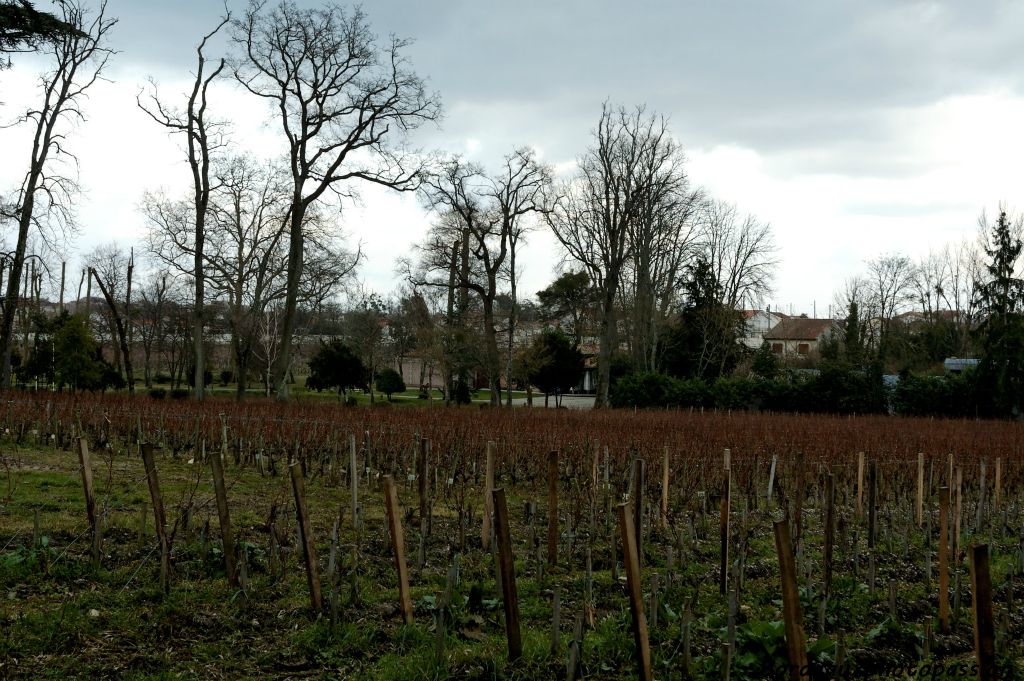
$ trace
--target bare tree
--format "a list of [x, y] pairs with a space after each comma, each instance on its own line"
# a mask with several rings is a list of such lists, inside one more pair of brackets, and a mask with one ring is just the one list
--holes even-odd
[[[215, 293], [227, 298], [229, 312], [228, 317], [238, 399], [243, 400], [246, 393], [249, 365], [256, 338], [259, 320], [268, 304], [284, 296], [283, 278], [286, 261], [284, 222], [289, 196], [283, 178], [272, 166], [260, 165], [251, 157], [239, 156], [228, 159], [216, 171], [217, 185], [211, 204], [211, 224], [216, 228], [211, 233], [207, 251], [210, 284]], [[183, 240], [165, 231], [162, 244], [173, 243]]]
[[33, 230], [45, 239], [55, 231], [70, 228], [73, 219], [72, 197], [78, 190], [77, 180], [67, 171], [66, 162], [78, 163], [67, 147], [65, 126], [85, 119], [81, 106], [92, 86], [100, 79], [113, 52], [106, 46], [109, 32], [117, 21], [106, 16], [106, 2], [101, 3], [99, 11], [91, 16], [76, 0], [59, 3], [57, 19], [75, 30], [58, 33], [43, 51], [54, 59], [53, 69], [40, 78], [41, 104], [26, 113], [19, 122], [32, 124], [34, 132], [28, 169], [16, 196], [3, 211], [17, 222], [17, 239], [8, 270], [6, 293], [3, 300], [3, 319], [0, 331], [0, 390], [11, 385], [11, 354], [14, 321], [19, 301], [19, 292], [30, 234]]
[[563, 188], [553, 210], [547, 214], [549, 225], [566, 252], [567, 258], [580, 264], [586, 271], [599, 296], [599, 341], [595, 407], [607, 407], [612, 352], [617, 346], [615, 303], [632, 251], [629, 236], [641, 214], [661, 170], [657, 159], [664, 159], [673, 147], [665, 118], [647, 114], [642, 106], [628, 111], [625, 107], [614, 108], [605, 102], [594, 135], [594, 145], [577, 160], [578, 170], [576, 177]]
[[631, 329], [630, 338], [634, 367], [639, 370], [655, 370], [660, 331], [677, 299], [686, 275], [686, 265], [695, 253], [699, 231], [697, 211], [701, 204], [701, 192], [690, 188], [685, 168], [685, 157], [681, 147], [670, 137], [663, 142], [660, 152], [648, 155], [644, 161], [649, 165], [647, 195], [640, 204], [636, 219], [629, 224], [629, 244], [632, 255], [627, 266], [630, 275], [624, 278], [621, 297]]
[[877, 315], [878, 329], [878, 346], [879, 358], [884, 361], [888, 351], [887, 345], [892, 321], [896, 314], [914, 301], [914, 282], [917, 275], [915, 265], [907, 256], [896, 254], [885, 254], [877, 257], [867, 263], [869, 288], [873, 308]]
[[194, 395], [196, 400], [203, 400], [205, 393], [205, 364], [203, 338], [205, 285], [204, 263], [205, 227], [211, 192], [210, 169], [212, 154], [223, 145], [223, 124], [208, 118], [208, 92], [211, 84], [224, 70], [226, 63], [222, 57], [209, 72], [204, 51], [207, 44], [231, 19], [227, 12], [215, 28], [203, 37], [196, 50], [197, 64], [192, 87], [183, 110], [176, 109], [160, 99], [156, 83], [151, 80], [151, 92], [145, 104], [140, 93], [137, 99], [138, 106], [156, 122], [174, 134], [184, 134], [186, 141], [186, 157], [191, 171], [193, 187], [192, 207], [193, 211], [192, 229], [194, 242], [192, 275], [194, 283], [193, 328]]
[[705, 203], [703, 223], [703, 240], [702, 249], [716, 279], [721, 288], [722, 304], [732, 309], [757, 305], [771, 291], [774, 269], [778, 263], [773, 237], [770, 225], [761, 222], [751, 215], [741, 217], [733, 204], [715, 200]]
[[134, 326], [138, 332], [143, 353], [143, 375], [146, 388], [152, 387], [154, 375], [153, 368], [153, 356], [164, 352], [167, 332], [168, 289], [170, 276], [167, 270], [150, 272], [139, 291], [140, 300], [133, 318]]
[[423, 80], [411, 69], [403, 54], [407, 41], [392, 37], [388, 44], [379, 47], [361, 8], [349, 11], [335, 4], [303, 10], [290, 0], [285, 0], [265, 12], [263, 2], [252, 2], [243, 19], [235, 23], [234, 38], [242, 53], [235, 67], [235, 78], [249, 91], [270, 103], [278, 116], [287, 145], [291, 185], [288, 227], [290, 237], [286, 294], [281, 325], [281, 344], [272, 372], [279, 400], [288, 398], [287, 382], [304, 259], [305, 216], [310, 207], [326, 198], [328, 190], [339, 196], [351, 196], [353, 181], [363, 181], [399, 190], [416, 190], [424, 162], [397, 144], [402, 134], [440, 115], [438, 98], [427, 91]]
[[129, 392], [134, 394], [134, 377], [131, 354], [132, 339], [131, 304], [132, 281], [134, 268], [134, 254], [133, 250], [128, 254], [114, 242], [103, 246], [98, 247], [86, 257], [88, 273], [96, 282], [106, 303], [108, 312], [107, 318], [114, 349], [114, 364], [119, 370], [123, 367]]
[[537, 162], [533, 150], [519, 149], [506, 157], [501, 173], [494, 177], [487, 176], [482, 168], [456, 157], [442, 164], [441, 170], [425, 179], [424, 196], [429, 206], [445, 218], [435, 226], [431, 239], [420, 250], [423, 256], [419, 272], [409, 277], [413, 285], [443, 287], [449, 285], [444, 276], [452, 271], [448, 244], [458, 240], [465, 259], [457, 274], [459, 289], [471, 291], [478, 296], [483, 317], [484, 363], [489, 385], [491, 406], [499, 406], [501, 402], [501, 366], [496, 327], [496, 303], [503, 278], [514, 284], [512, 259], [515, 245], [523, 236], [525, 219], [529, 214], [544, 211], [544, 199], [551, 180], [550, 169]]

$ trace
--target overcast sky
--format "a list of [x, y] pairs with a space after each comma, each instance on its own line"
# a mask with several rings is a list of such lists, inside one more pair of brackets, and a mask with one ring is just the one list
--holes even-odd
[[[491, 2], [460, 0], [374, 0], [363, 5], [376, 33], [413, 38], [407, 52], [415, 68], [441, 95], [446, 116], [440, 125], [418, 131], [413, 142], [422, 148], [461, 153], [490, 166], [516, 146], [533, 145], [547, 162], [566, 172], [588, 144], [602, 101], [647, 107], [670, 118], [671, 131], [687, 149], [691, 181], [772, 225], [781, 261], [771, 302], [774, 308], [825, 315], [836, 288], [879, 253], [900, 252], [916, 257], [975, 235], [977, 214], [1006, 200], [1013, 207], [1024, 190], [1024, 2], [999, 1], [978, 3], [757, 1], [665, 2], [582, 0]], [[184, 190], [190, 175], [175, 141], [136, 109], [133, 97], [151, 75], [169, 95], [187, 90], [197, 40], [216, 23], [221, 5], [207, 0], [109, 0], [109, 12], [121, 19], [112, 36], [117, 51], [105, 83], [97, 87], [85, 108], [90, 120], [75, 131], [68, 145], [78, 154], [85, 191], [79, 200], [80, 231], [69, 248], [79, 253], [111, 239], [140, 246], [143, 222], [137, 207], [144, 189]], [[398, 285], [393, 263], [431, 224], [415, 197], [366, 188], [359, 205], [346, 207], [340, 223], [353, 238], [362, 240], [368, 257], [361, 276], [369, 287], [386, 294]], [[236, 147], [268, 154], [277, 133], [263, 105], [223, 82], [213, 102], [218, 115], [234, 120]], [[14, 68], [0, 73], [0, 118], [6, 121], [33, 100], [37, 60], [16, 55]], [[554, 240], [545, 232], [533, 234], [524, 255], [523, 289], [536, 292], [550, 281], [559, 258]], [[25, 166], [29, 129], [0, 130], [0, 186], [16, 185]], [[239, 13], [244, 4], [230, 0], [229, 7]]]

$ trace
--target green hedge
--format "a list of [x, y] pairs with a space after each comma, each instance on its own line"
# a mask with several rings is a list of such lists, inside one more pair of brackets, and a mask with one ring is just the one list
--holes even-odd
[[659, 408], [699, 408], [729, 410], [765, 410], [785, 412], [857, 414], [888, 413], [922, 416], [969, 417], [977, 413], [973, 374], [942, 376], [921, 376], [904, 373], [895, 388], [886, 388], [880, 373], [836, 365], [824, 367], [816, 374], [789, 372], [775, 379], [729, 377], [707, 382], [696, 378], [682, 379], [655, 372], [641, 372], [625, 375], [613, 383], [610, 400], [613, 407]]

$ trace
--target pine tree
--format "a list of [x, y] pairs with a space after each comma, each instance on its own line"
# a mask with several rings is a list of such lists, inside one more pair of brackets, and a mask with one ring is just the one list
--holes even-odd
[[987, 279], [977, 284], [978, 300], [984, 319], [979, 329], [983, 354], [979, 370], [979, 395], [987, 395], [992, 402], [984, 406], [990, 415], [1020, 417], [1024, 391], [1024, 317], [1021, 312], [1024, 307], [1024, 280], [1015, 276], [1015, 270], [1022, 251], [1022, 242], [1018, 235], [1022, 224], [1019, 218], [1015, 225], [1005, 211], [1001, 210], [997, 222], [991, 227], [990, 242], [984, 249], [991, 261], [986, 265]]

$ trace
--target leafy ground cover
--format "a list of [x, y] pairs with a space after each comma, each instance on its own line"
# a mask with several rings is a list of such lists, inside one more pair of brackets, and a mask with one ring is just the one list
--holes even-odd
[[[978, 542], [990, 545], [998, 653], [1004, 678], [1020, 678], [1024, 558], [1017, 425], [900, 420], [903, 435], [886, 450], [868, 445], [868, 460], [881, 462], [875, 548], [867, 548], [868, 513], [857, 514], [857, 445], [883, 441], [872, 432], [884, 421], [700, 413], [553, 414], [522, 411], [341, 409], [261, 406], [246, 416], [217, 401], [189, 415], [161, 414], [126, 400], [62, 401], [55, 399], [9, 405], [2, 438], [3, 485], [0, 489], [0, 675], [13, 678], [564, 678], [577, 618], [582, 620], [581, 675], [593, 679], [633, 678], [637, 668], [614, 504], [627, 497], [641, 512], [644, 596], [656, 678], [720, 678], [726, 665], [732, 679], [786, 678], [787, 666], [778, 563], [771, 522], [788, 514], [799, 533], [796, 554], [810, 678], [974, 678], [972, 604], [965, 548]], [[906, 455], [938, 430], [950, 443], [987, 442], [988, 448], [954, 452], [962, 478], [961, 531], [951, 579], [952, 628], [940, 633], [937, 615], [938, 488], [946, 483], [948, 450], [929, 451], [925, 523], [915, 524], [915, 458]], [[525, 654], [510, 663], [493, 552], [481, 546], [483, 452], [487, 439], [496, 441], [496, 481], [508, 494]], [[319, 613], [311, 611], [286, 462], [289, 455], [302, 464], [326, 602]], [[382, 480], [388, 473], [398, 480], [415, 622], [405, 625], [399, 610], [396, 570], [384, 514]], [[245, 580], [237, 589], [227, 583], [209, 460], [224, 444], [228, 498], [238, 552], [245, 555]], [[172, 573], [167, 594], [159, 586], [159, 553], [146, 478], [136, 443], [140, 434], [154, 445], [172, 545]], [[93, 561], [75, 438], [81, 434], [90, 446], [103, 543], [98, 567]], [[728, 596], [719, 592], [722, 455], [717, 435], [732, 437]], [[831, 472], [837, 487], [832, 592], [823, 602], [824, 479]], [[558, 559], [547, 562], [548, 488], [544, 454], [559, 443]], [[348, 434], [356, 438], [359, 514], [353, 521]], [[418, 463], [426, 451], [428, 517], [420, 523]], [[668, 514], [661, 513], [664, 446], [670, 446]], [[800, 427], [816, 429], [820, 447], [815, 453], [799, 437]], [[771, 456], [777, 463], [770, 504], [767, 497]], [[560, 614], [558, 641], [552, 635], [555, 594]], [[995, 499], [994, 459], [1000, 459], [999, 500]], [[277, 413], [273, 434], [250, 422], [267, 422]], [[690, 437], [690, 448], [665, 434], [681, 432]], [[637, 460], [645, 461], [646, 478], [634, 473]], [[840, 443], [846, 428], [861, 437]], [[415, 438], [432, 437], [426, 450]]]

